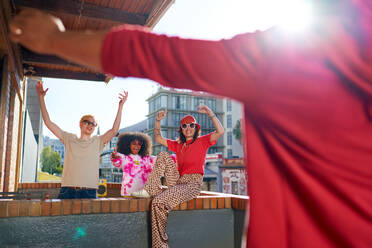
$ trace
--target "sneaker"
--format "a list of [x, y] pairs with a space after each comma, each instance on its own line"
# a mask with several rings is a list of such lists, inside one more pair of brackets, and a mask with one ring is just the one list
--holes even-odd
[[149, 193], [144, 189], [141, 190], [136, 192], [131, 193], [131, 197], [132, 196], [139, 198], [149, 198], [151, 197]]

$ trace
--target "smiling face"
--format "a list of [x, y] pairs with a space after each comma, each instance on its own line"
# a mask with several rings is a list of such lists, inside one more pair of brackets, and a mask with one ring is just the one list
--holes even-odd
[[190, 140], [193, 139], [194, 133], [195, 135], [195, 129], [196, 131], [195, 126], [197, 126], [193, 123], [189, 123], [181, 125], [182, 132], [183, 134], [186, 138], [186, 140]]
[[81, 118], [80, 125], [81, 133], [84, 135], [89, 135], [90, 137], [94, 131], [97, 124], [93, 116], [85, 116]]
[[137, 155], [140, 151], [142, 146], [142, 142], [138, 140], [133, 140], [130, 144], [130, 150], [132, 154]]

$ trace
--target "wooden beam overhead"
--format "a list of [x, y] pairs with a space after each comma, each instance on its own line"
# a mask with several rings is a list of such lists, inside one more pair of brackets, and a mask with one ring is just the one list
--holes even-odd
[[105, 81], [106, 77], [104, 74], [97, 73], [81, 72], [62, 70], [45, 68], [43, 67], [31, 66], [33, 67], [33, 71], [32, 76], [43, 77], [57, 78], [68, 79], [80, 80], [97, 81]]
[[76, 66], [80, 67], [80, 66], [71, 62], [65, 60], [59, 57], [50, 55], [46, 55], [35, 53], [25, 48], [22, 48], [21, 51], [22, 61], [24, 64], [33, 63], [38, 63], [56, 65], [67, 65]]
[[112, 8], [103, 6], [100, 6], [86, 2], [84, 2], [82, 6], [81, 2], [74, 0], [14, 0], [15, 4], [17, 8], [22, 7], [34, 8], [36, 9], [58, 13], [58, 12], [78, 16], [80, 15], [80, 11], [82, 8], [81, 15], [84, 17], [107, 20], [116, 22], [132, 24], [145, 25], [148, 16], [131, 13], [126, 12], [119, 9]]

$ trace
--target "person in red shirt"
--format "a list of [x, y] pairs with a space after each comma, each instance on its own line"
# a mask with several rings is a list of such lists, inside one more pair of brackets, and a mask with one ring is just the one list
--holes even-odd
[[372, 1], [360, 0], [324, 0], [312, 2], [318, 11], [313, 26], [305, 32], [294, 35], [276, 27], [265, 31], [241, 34], [229, 39], [216, 41], [185, 39], [154, 34], [140, 28], [128, 25], [115, 28], [108, 32], [80, 32], [64, 31], [62, 25], [50, 16], [40, 12], [28, 10], [15, 17], [10, 26], [12, 40], [37, 52], [57, 55], [69, 60], [118, 76], [148, 78], [170, 87], [204, 91], [239, 100], [244, 106], [243, 130], [244, 134], [246, 166], [250, 194], [249, 213], [249, 225], [246, 230], [248, 247], [372, 247], [372, 82]]
[[[215, 127], [216, 131], [200, 137], [201, 128], [193, 116], [189, 115], [182, 118], [180, 122], [179, 133], [179, 138], [176, 140], [167, 139], [162, 136], [160, 122], [166, 115], [166, 111], [159, 111], [156, 117], [154, 131], [155, 141], [168, 148], [169, 151], [173, 151], [176, 155], [177, 161], [176, 165], [168, 152], [160, 152], [157, 157], [155, 164], [151, 172], [143, 189], [137, 192], [131, 193], [132, 196], [145, 198], [154, 197], [151, 204], [152, 245], [152, 247], [159, 248], [163, 248], [168, 247], [168, 238], [166, 232], [166, 227], [167, 217], [170, 211], [179, 204], [197, 197], [200, 193], [203, 180], [205, 159], [209, 147], [215, 145], [219, 137], [223, 136], [224, 130], [216, 115], [207, 106], [203, 105], [198, 107], [198, 113], [207, 114]], [[162, 191], [161, 178], [163, 174], [168, 188]]]

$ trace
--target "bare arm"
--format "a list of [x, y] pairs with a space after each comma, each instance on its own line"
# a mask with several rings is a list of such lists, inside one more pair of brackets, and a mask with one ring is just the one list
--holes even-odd
[[161, 120], [165, 118], [167, 112], [166, 108], [165, 111], [160, 111], [158, 112], [156, 117], [155, 120], [154, 134], [155, 140], [156, 142], [166, 147], [168, 147], [167, 141], [168, 140], [164, 138], [161, 133]]
[[100, 53], [103, 41], [107, 31], [100, 31], [96, 32], [88, 31], [82, 32], [66, 31], [60, 19], [59, 19], [41, 11], [25, 9], [10, 22], [10, 37], [13, 41], [21, 44], [29, 49], [39, 53], [56, 55], [73, 62], [87, 66], [98, 71], [101, 71]]
[[219, 139], [224, 133], [224, 129], [222, 125], [217, 117], [213, 112], [213, 111], [209, 109], [206, 105], [201, 105], [203, 106], [198, 106], [198, 112], [201, 113], [207, 114], [211, 119], [214, 126], [216, 130], [216, 132], [212, 133], [210, 141], [212, 142]]
[[122, 113], [123, 106], [126, 101], [128, 96], [128, 92], [124, 91], [124, 94], [119, 94], [119, 100], [120, 98], [117, 114], [112, 128], [106, 132], [103, 136], [103, 140], [105, 144], [111, 140], [117, 133], [119, 129], [121, 121]]
[[48, 89], [44, 90], [43, 87], [43, 85], [41, 81], [39, 81], [35, 88], [38, 94], [39, 104], [40, 102], [40, 107], [42, 115], [44, 122], [47, 127], [55, 136], [61, 140], [62, 140], [62, 135], [63, 131], [55, 123], [51, 121], [47, 110], [44, 98]]

